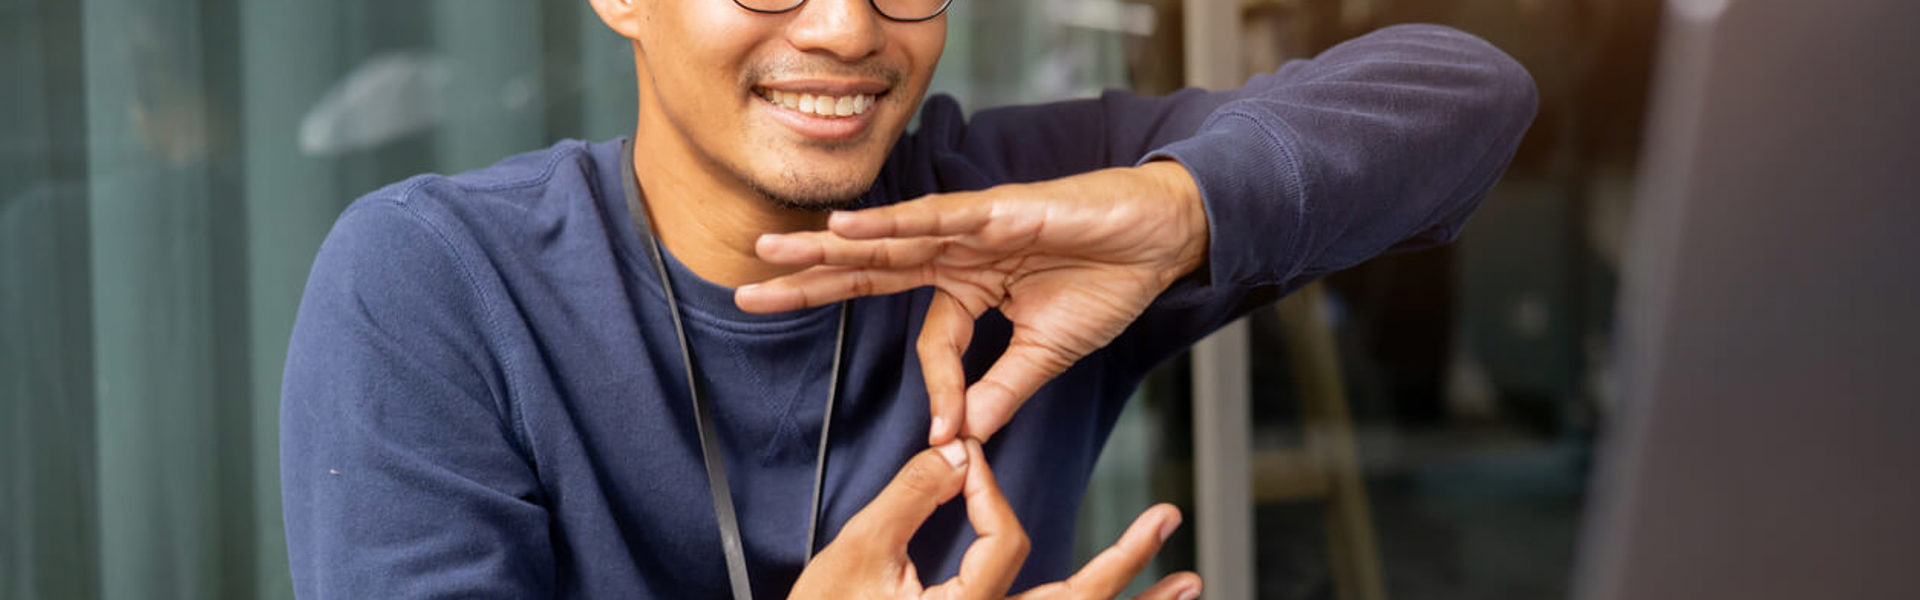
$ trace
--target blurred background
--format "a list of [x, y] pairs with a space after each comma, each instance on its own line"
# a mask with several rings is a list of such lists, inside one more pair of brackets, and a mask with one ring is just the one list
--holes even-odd
[[[288, 334], [312, 256], [338, 213], [356, 196], [418, 172], [461, 172], [565, 138], [610, 139], [632, 127], [634, 83], [629, 51], [580, 0], [0, 0], [0, 270], [0, 598], [290, 598], [277, 475], [278, 396]], [[1256, 598], [1550, 598], [1567, 596], [1596, 432], [1607, 420], [1615, 292], [1661, 12], [1657, 0], [1253, 0], [1209, 3], [1222, 20], [1189, 24], [1195, 0], [956, 0], [949, 13], [949, 44], [933, 85], [972, 109], [1130, 89], [1153, 94], [1222, 78], [1190, 72], [1197, 36], [1227, 33], [1243, 78], [1381, 26], [1414, 21], [1448, 24], [1493, 41], [1533, 71], [1542, 108], [1513, 165], [1454, 246], [1381, 258], [1330, 278], [1304, 298], [1251, 317], [1232, 356], [1179, 362], [1152, 377], [1119, 425], [1090, 489], [1080, 528], [1082, 553], [1110, 542], [1135, 513], [1155, 501], [1173, 501], [1207, 518], [1196, 471], [1195, 397], [1220, 384], [1245, 388], [1243, 460]], [[1202, 543], [1189, 527], [1155, 563], [1157, 573], [1195, 567]]]

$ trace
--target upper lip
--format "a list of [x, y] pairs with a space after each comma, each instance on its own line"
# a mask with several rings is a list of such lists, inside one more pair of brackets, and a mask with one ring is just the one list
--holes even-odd
[[863, 95], [880, 95], [890, 88], [884, 81], [866, 80], [803, 79], [790, 79], [778, 81], [760, 83], [755, 87], [762, 89], [792, 93], [834, 96]]

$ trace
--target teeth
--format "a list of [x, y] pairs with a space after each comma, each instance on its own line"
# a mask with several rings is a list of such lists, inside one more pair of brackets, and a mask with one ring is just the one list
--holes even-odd
[[772, 103], [801, 113], [825, 117], [844, 117], [862, 114], [873, 107], [877, 100], [875, 96], [866, 94], [839, 96], [818, 95], [767, 90], [761, 93], [762, 97]]

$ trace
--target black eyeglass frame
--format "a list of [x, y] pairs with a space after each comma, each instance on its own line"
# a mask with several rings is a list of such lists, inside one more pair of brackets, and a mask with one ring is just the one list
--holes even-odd
[[[952, 4], [954, 0], [944, 0], [937, 10], [928, 16], [917, 18], [902, 18], [891, 15], [879, 7], [878, 0], [869, 0], [870, 5], [876, 13], [887, 19], [898, 22], [912, 23], [932, 20], [942, 15]], [[749, 6], [741, 0], [733, 0], [736, 5], [745, 10], [759, 14], [780, 14], [790, 12], [804, 5], [808, 0], [796, 0], [792, 5], [778, 9], [762, 9]]]

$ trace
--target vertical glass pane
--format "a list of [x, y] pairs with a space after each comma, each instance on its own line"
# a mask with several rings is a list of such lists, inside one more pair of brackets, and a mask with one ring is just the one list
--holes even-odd
[[[1482, 598], [1547, 598], [1567, 596], [1599, 405], [1607, 380], [1614, 278], [1633, 177], [1659, 2], [1592, 3], [1402, 2], [1328, 0], [1264, 4], [1245, 15], [1249, 67], [1268, 71], [1287, 58], [1307, 57], [1351, 36], [1400, 22], [1438, 22], [1484, 37], [1528, 66], [1541, 91], [1541, 110], [1515, 160], [1454, 245], [1415, 253], [1384, 256], [1322, 280], [1324, 320], [1305, 324], [1275, 308], [1251, 316], [1258, 591], [1260, 598], [1348, 597], [1364, 586], [1347, 574], [1372, 572], [1389, 597]], [[1337, 473], [1324, 472], [1326, 445], [1345, 434], [1354, 438], [1363, 513], [1342, 505]], [[1346, 426], [1323, 414], [1329, 397], [1311, 392], [1314, 358], [1336, 359]], [[1303, 356], [1294, 338], [1317, 325], [1333, 350], [1322, 356]], [[1361, 513], [1370, 533], [1342, 524]], [[1373, 552], [1351, 552], [1369, 543]]]
[[90, 316], [84, 143], [72, 138], [85, 119], [73, 101], [81, 84], [77, 3], [9, 6], [0, 12], [0, 81], [0, 129], [0, 598], [88, 598], [98, 595], [97, 522], [91, 507], [96, 485], [89, 475], [94, 465]]
[[0, 78], [12, 83], [0, 89], [0, 165], [0, 473], [0, 597], [89, 597], [97, 595], [96, 520], [88, 506], [93, 494], [93, 415], [87, 265], [84, 144], [70, 137], [85, 119], [72, 100], [81, 83], [77, 3], [8, 5], [0, 13]]
[[564, 138], [620, 136], [631, 124], [632, 69], [626, 44], [602, 25], [584, 2], [250, 2], [198, 0], [70, 2], [22, 0], [0, 4], [0, 74], [13, 83], [0, 92], [0, 347], [0, 461], [5, 469], [0, 522], [0, 598], [290, 598], [278, 486], [278, 395], [288, 333], [314, 252], [341, 209], [357, 196], [415, 173], [469, 169]]

